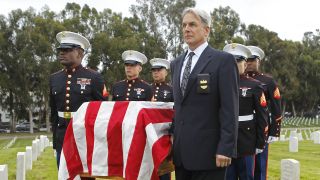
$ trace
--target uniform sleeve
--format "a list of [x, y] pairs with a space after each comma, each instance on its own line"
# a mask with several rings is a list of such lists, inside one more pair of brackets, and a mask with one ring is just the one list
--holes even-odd
[[56, 149], [56, 132], [58, 121], [58, 113], [54, 97], [52, 91], [52, 79], [50, 76], [49, 86], [50, 90], [49, 91], [50, 95], [49, 93], [49, 98], [50, 114], [50, 120], [52, 125], [53, 139], [53, 149]]
[[151, 85], [147, 85], [147, 86], [146, 90], [147, 88], [146, 96], [146, 101], [151, 101], [153, 95], [152, 90], [152, 89]]
[[104, 91], [106, 90], [105, 87], [104, 81], [102, 75], [100, 74], [96, 74], [95, 78], [94, 78], [92, 94], [93, 98], [93, 100], [98, 101], [105, 101], [106, 99], [107, 98], [103, 96]]
[[111, 89], [112, 101], [116, 101], [115, 95], [114, 91], [115, 93], [115, 84], [113, 84]]
[[219, 117], [220, 125], [220, 139], [218, 145], [216, 154], [223, 155], [229, 157], [236, 157], [237, 143], [238, 126], [239, 106], [239, 75], [238, 70], [235, 59], [232, 55], [226, 55], [225, 59], [222, 60], [222, 65], [219, 67], [218, 78], [219, 93], [220, 103]]
[[281, 98], [279, 89], [275, 81], [273, 79], [272, 82], [268, 87], [269, 99], [269, 103], [268, 107], [270, 108], [271, 116], [271, 123], [269, 129], [269, 136], [273, 136], [278, 137], [280, 136], [281, 120], [282, 120], [281, 111]]
[[264, 149], [264, 147], [268, 137], [268, 119], [267, 108], [266, 110], [267, 104], [266, 99], [264, 94], [262, 86], [257, 86], [257, 87], [254, 92], [254, 103], [255, 117], [257, 130], [256, 139], [257, 139], [256, 144], [256, 148], [260, 149]]

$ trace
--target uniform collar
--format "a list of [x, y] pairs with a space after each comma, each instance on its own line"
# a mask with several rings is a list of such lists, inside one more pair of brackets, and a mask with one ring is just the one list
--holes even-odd
[[261, 74], [262, 73], [260, 73], [256, 71], [252, 71], [245, 73], [250, 77], [254, 77]]
[[84, 67], [80, 64], [81, 65], [79, 65], [74, 68], [65, 68], [64, 71], [70, 74], [71, 73], [73, 73], [82, 68]]
[[129, 84], [132, 84], [141, 80], [138, 78], [134, 78], [136, 79], [128, 80], [127, 78], [126, 82]]

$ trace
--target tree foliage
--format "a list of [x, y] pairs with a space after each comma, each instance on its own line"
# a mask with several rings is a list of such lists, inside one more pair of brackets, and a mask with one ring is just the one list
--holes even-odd
[[[137, 4], [130, 7], [131, 17], [123, 17], [121, 13], [113, 12], [110, 8], [99, 11], [87, 5], [81, 6], [76, 3], [67, 3], [64, 9], [57, 13], [52, 11], [46, 6], [39, 13], [31, 8], [25, 11], [18, 9], [12, 11], [6, 16], [0, 14], [0, 93], [1, 97], [0, 106], [10, 112], [13, 131], [17, 120], [33, 118], [27, 112], [37, 111], [40, 118], [36, 123], [48, 123], [48, 78], [50, 74], [62, 68], [57, 59], [56, 53], [57, 42], [55, 37], [58, 32], [65, 30], [77, 32], [88, 38], [92, 46], [91, 50], [87, 54], [87, 66], [100, 71], [105, 79], [108, 90], [114, 82], [124, 79], [124, 68], [121, 53], [130, 49], [142, 52], [150, 59], [155, 57], [166, 58], [174, 58], [185, 51], [181, 27], [181, 12], [187, 7], [194, 7], [196, 4], [194, 0], [183, 1], [179, 0], [137, 0]], [[302, 42], [296, 42], [280, 39], [277, 34], [259, 25], [250, 24], [248, 26], [241, 21], [239, 15], [232, 8], [227, 6], [213, 9], [210, 13], [212, 20], [212, 26], [208, 44], [217, 49], [222, 49], [226, 43], [236, 42], [248, 45], [255, 45], [260, 47], [265, 51], [266, 57], [262, 64], [262, 71], [272, 75], [278, 81], [283, 97], [283, 106], [285, 110], [294, 112], [301, 115], [315, 111], [320, 102], [320, 30], [305, 33]], [[141, 75], [143, 79], [151, 81], [150, 64], [145, 64]]]

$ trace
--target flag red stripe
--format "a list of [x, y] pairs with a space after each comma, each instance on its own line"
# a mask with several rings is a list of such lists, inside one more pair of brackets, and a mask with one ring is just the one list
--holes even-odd
[[123, 160], [122, 139], [122, 126], [123, 120], [127, 110], [129, 103], [128, 101], [124, 102], [116, 102], [114, 106], [114, 110], [111, 115], [110, 118], [107, 131], [108, 154], [108, 172], [109, 176], [123, 176]]
[[82, 172], [83, 172], [82, 162], [81, 161], [78, 150], [76, 144], [73, 131], [73, 120], [70, 120], [70, 122], [67, 128], [66, 134], [65, 135], [64, 142], [69, 142], [63, 144], [63, 151], [69, 175], [70, 176], [69, 179], [73, 179], [76, 175]]
[[169, 135], [164, 135], [166, 136], [162, 136], [158, 141], [156, 141], [152, 147], [152, 155], [154, 163], [154, 167], [151, 179], [153, 180], [157, 180], [159, 179], [158, 174], [158, 169], [160, 165], [160, 163], [164, 161], [169, 153], [169, 152], [171, 148], [170, 137]]
[[92, 157], [94, 145], [94, 126], [96, 119], [101, 103], [101, 101], [94, 101], [89, 103], [87, 109], [85, 117], [85, 126], [86, 134], [87, 152], [87, 162], [89, 174], [93, 173], [92, 172]]
[[129, 149], [128, 154], [127, 163], [125, 171], [126, 176], [126, 180], [137, 180], [142, 161], [144, 150], [146, 143], [146, 135], [145, 128], [146, 124], [145, 121], [145, 111], [141, 110], [138, 115], [134, 132], [132, 139], [131, 145]]
[[[144, 150], [146, 143], [146, 135], [145, 128], [148, 124], [153, 123], [171, 122], [172, 120], [171, 119], [173, 115], [173, 110], [163, 109], [153, 109], [143, 108], [145, 109], [141, 109], [139, 113], [137, 118], [137, 122], [132, 140], [130, 148], [128, 153], [128, 157], [126, 169], [125, 174], [126, 172], [126, 178], [129, 180], [133, 179], [137, 179], [141, 165], [144, 152]], [[158, 176], [154, 178], [158, 179]], [[158, 165], [156, 166], [159, 166], [159, 162]]]

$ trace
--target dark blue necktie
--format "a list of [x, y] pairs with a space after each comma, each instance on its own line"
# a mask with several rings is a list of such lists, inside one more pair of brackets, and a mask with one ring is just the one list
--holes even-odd
[[183, 97], [186, 89], [186, 88], [189, 76], [191, 72], [192, 57], [196, 54], [194, 52], [190, 52], [188, 56], [187, 64], [186, 65], [184, 70], [182, 79], [181, 84], [181, 90]]

